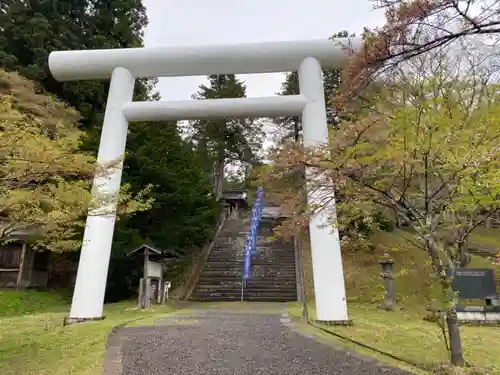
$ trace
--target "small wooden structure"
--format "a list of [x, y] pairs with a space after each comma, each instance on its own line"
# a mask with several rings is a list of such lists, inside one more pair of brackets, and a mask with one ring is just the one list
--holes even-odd
[[36, 287], [43, 288], [47, 286], [48, 278], [48, 270], [49, 252], [35, 252], [27, 241], [31, 237], [32, 233], [18, 231], [12, 233], [9, 237], [8, 242], [0, 247], [0, 287], [6, 287], [23, 288]]
[[128, 256], [137, 255], [143, 256], [144, 264], [143, 276], [139, 282], [138, 299], [137, 303], [138, 307], [145, 309], [150, 308], [153, 303], [163, 304], [168, 295], [168, 288], [170, 288], [170, 282], [164, 282], [163, 277], [165, 261], [168, 257], [172, 258], [172, 251], [167, 253], [160, 250], [151, 245], [143, 244], [129, 253]]
[[224, 200], [225, 204], [226, 213], [226, 217], [237, 218], [239, 217], [239, 208], [248, 208], [247, 193], [244, 191], [225, 191], [222, 195], [222, 199]]

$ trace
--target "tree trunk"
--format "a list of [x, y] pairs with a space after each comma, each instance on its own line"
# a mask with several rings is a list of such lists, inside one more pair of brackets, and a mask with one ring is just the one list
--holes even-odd
[[461, 337], [458, 323], [456, 307], [457, 303], [455, 293], [452, 288], [452, 278], [450, 274], [452, 265], [445, 266], [440, 259], [438, 251], [433, 244], [439, 242], [439, 238], [432, 242], [426, 239], [425, 245], [431, 259], [435, 272], [440, 278], [440, 282], [446, 302], [446, 323], [448, 332], [450, 356], [451, 365], [460, 366], [465, 364], [461, 342]]
[[452, 365], [461, 366], [465, 364], [461, 342], [461, 337], [457, 317], [456, 307], [454, 304], [446, 311], [446, 320], [448, 332], [450, 347], [450, 357]]
[[223, 156], [219, 158], [219, 159], [216, 163], [215, 169], [216, 167], [214, 186], [214, 191], [217, 202], [221, 197], [223, 192], [224, 181], [224, 177], [225, 161]]
[[446, 309], [446, 323], [448, 332], [450, 356], [451, 364], [455, 366], [463, 366], [465, 363], [461, 342], [461, 338], [457, 315], [456, 306], [457, 305], [455, 293], [452, 288], [452, 278], [448, 276], [444, 270], [440, 270], [442, 286], [447, 300]]
[[217, 183], [218, 185], [218, 164], [215, 160], [212, 164], [212, 192], [213, 196], [217, 199], [217, 194], [218, 188]]
[[294, 136], [294, 140], [297, 144], [300, 140], [300, 118], [298, 117], [294, 117], [293, 122]]

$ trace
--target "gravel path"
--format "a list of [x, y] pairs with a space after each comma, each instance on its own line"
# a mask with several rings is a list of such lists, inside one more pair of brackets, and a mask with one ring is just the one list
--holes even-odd
[[118, 375], [241, 375], [245, 374], [260, 375], [347, 375], [364, 374], [409, 375], [405, 371], [380, 365], [373, 360], [367, 360], [356, 354], [321, 343], [294, 330], [286, 317], [278, 313], [248, 312], [214, 309], [196, 309], [188, 314], [162, 319], [155, 326], [125, 328], [120, 334], [119, 360], [114, 360], [115, 370], [105, 370], [105, 374]]

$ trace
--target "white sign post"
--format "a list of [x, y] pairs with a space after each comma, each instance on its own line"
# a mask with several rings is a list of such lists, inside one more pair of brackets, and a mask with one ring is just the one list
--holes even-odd
[[[62, 51], [52, 52], [49, 57], [49, 67], [54, 77], [60, 81], [111, 79], [97, 162], [104, 165], [123, 159], [129, 121], [154, 121], [202, 119], [213, 118], [302, 116], [305, 144], [309, 146], [328, 143], [328, 133], [321, 68], [338, 68], [347, 58], [346, 50], [357, 50], [362, 43], [359, 39], [340, 38], [332, 40], [317, 40], [206, 46], [142, 48], [103, 50]], [[132, 102], [135, 79], [140, 78], [207, 75], [285, 72], [299, 70], [300, 95], [281, 96], [258, 98], [244, 98], [207, 100]], [[68, 322], [101, 318], [115, 221], [116, 199], [110, 203], [103, 214], [90, 212], [87, 221], [72, 304]], [[338, 231], [325, 226], [327, 215], [320, 215], [311, 221], [310, 228], [317, 320], [343, 322], [348, 320], [344, 281]], [[95, 177], [94, 190], [96, 195], [108, 194], [115, 195], [119, 192], [122, 170], [121, 163], [112, 173]], [[308, 202], [315, 202], [312, 191], [308, 197]]]

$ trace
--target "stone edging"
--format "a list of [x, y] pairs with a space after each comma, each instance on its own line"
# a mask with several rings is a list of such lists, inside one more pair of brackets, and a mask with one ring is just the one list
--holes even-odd
[[122, 375], [122, 352], [121, 354], [123, 335], [123, 329], [127, 323], [123, 323], [112, 328], [108, 336], [103, 366], [103, 375]]

